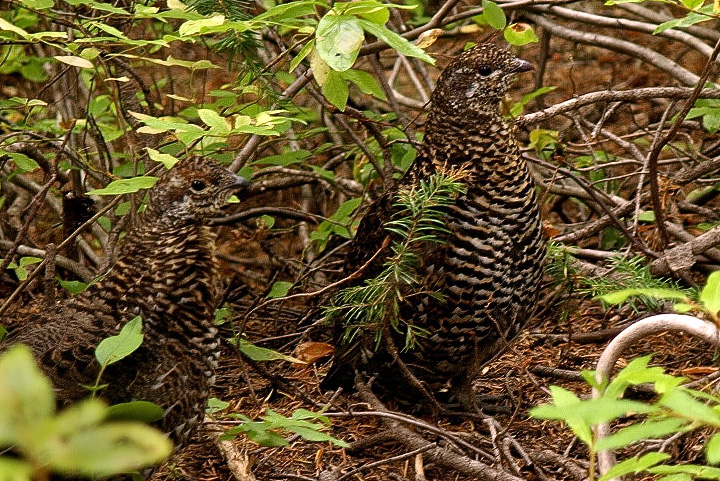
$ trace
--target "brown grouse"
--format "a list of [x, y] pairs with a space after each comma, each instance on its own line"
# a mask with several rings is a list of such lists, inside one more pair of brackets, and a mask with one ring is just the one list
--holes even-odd
[[[438, 79], [425, 129], [424, 143], [419, 150], [417, 158], [401, 180], [375, 202], [362, 220], [352, 243], [345, 268], [347, 274], [355, 271], [372, 257], [390, 233], [382, 226], [394, 216], [393, 201], [399, 189], [411, 187], [434, 173], [465, 169], [470, 173], [467, 189], [446, 212], [447, 235], [445, 245], [427, 244], [421, 255], [420, 277], [424, 291], [443, 294], [444, 300], [428, 295], [412, 297], [400, 310], [403, 320], [428, 331], [415, 348], [400, 353], [400, 357], [414, 377], [434, 394], [450, 389], [465, 408], [470, 409], [475, 405], [471, 385], [483, 364], [501, 352], [523, 327], [532, 311], [538, 294], [544, 251], [544, 244], [535, 187], [515, 137], [515, 127], [502, 118], [500, 103], [516, 74], [532, 70], [530, 64], [491, 44], [483, 44], [465, 51], [452, 60]], [[403, 399], [421, 398], [417, 383], [412, 383], [382, 345], [377, 350], [373, 332], [351, 345], [338, 345], [335, 361], [321, 387], [351, 386], [355, 371], [378, 376], [377, 382], [387, 394]], [[384, 254], [362, 274], [365, 278], [378, 274]], [[403, 333], [397, 333], [394, 342], [399, 351], [404, 344]]]
[[125, 323], [136, 316], [142, 316], [144, 340], [140, 348], [127, 358], [107, 367], [101, 381], [108, 386], [98, 394], [112, 404], [137, 400], [154, 402], [166, 410], [160, 425], [180, 446], [192, 435], [203, 417], [210, 386], [213, 382], [219, 343], [213, 321], [214, 310], [219, 299], [220, 280], [216, 265], [214, 235], [203, 221], [221, 212], [231, 194], [244, 190], [248, 182], [214, 162], [199, 157], [180, 162], [164, 174], [150, 191], [148, 205], [122, 240], [114, 264], [100, 281], [79, 295], [60, 302], [47, 311], [36, 315], [10, 334], [0, 348], [17, 343], [29, 345], [41, 368], [53, 383], [59, 401], [63, 403], [89, 396], [89, 391], [82, 385], [94, 385], [98, 372], [98, 364], [94, 357], [94, 350], [101, 340], [118, 333]]

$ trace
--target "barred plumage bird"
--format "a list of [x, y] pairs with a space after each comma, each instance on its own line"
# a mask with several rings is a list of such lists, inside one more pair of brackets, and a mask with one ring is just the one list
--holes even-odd
[[95, 384], [99, 368], [93, 352], [101, 340], [116, 334], [134, 316], [142, 316], [144, 339], [142, 346], [128, 357], [108, 367], [100, 380], [108, 386], [98, 393], [111, 404], [136, 400], [152, 401], [166, 410], [160, 426], [181, 446], [192, 436], [203, 417], [218, 355], [219, 345], [214, 324], [214, 310], [219, 299], [220, 281], [215, 258], [215, 237], [204, 220], [217, 215], [226, 207], [229, 196], [245, 189], [249, 183], [213, 161], [195, 157], [181, 162], [162, 175], [149, 192], [149, 200], [144, 213], [138, 216], [128, 233], [121, 241], [114, 264], [99, 282], [93, 284], [81, 294], [62, 301], [22, 323], [0, 344], [0, 349], [22, 342], [31, 348], [41, 369], [49, 376], [60, 402], [65, 403], [86, 397], [91, 393], [82, 386]]
[[[422, 289], [445, 295], [444, 302], [428, 295], [413, 298], [401, 307], [401, 318], [429, 332], [416, 347], [399, 355], [410, 371], [430, 392], [437, 393], [450, 387], [466, 410], [475, 406], [471, 384], [484, 363], [503, 351], [528, 320], [537, 297], [541, 277], [544, 244], [535, 187], [515, 137], [515, 127], [502, 118], [500, 103], [516, 74], [531, 70], [530, 64], [491, 44], [482, 44], [463, 52], [450, 62], [438, 79], [432, 98], [423, 142], [416, 159], [403, 178], [376, 201], [362, 220], [350, 248], [345, 273], [354, 272], [374, 255], [390, 233], [382, 227], [394, 215], [393, 201], [399, 189], [409, 188], [434, 173], [462, 169], [470, 174], [467, 189], [448, 210], [446, 220], [449, 231], [444, 245], [428, 244], [423, 252], [419, 270]], [[338, 345], [335, 361], [321, 387], [326, 389], [349, 384], [356, 370], [376, 376], [386, 392], [399, 398], [419, 397], [388, 352], [381, 347], [377, 352], [373, 333], [350, 345]], [[357, 284], [377, 273], [387, 255], [382, 253]], [[400, 349], [403, 344], [402, 333], [394, 340]]]

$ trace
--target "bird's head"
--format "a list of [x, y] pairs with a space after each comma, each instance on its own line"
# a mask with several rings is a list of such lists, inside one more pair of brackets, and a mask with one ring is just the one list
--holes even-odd
[[178, 163], [162, 175], [150, 192], [150, 201], [147, 210], [160, 219], [175, 224], [180, 224], [199, 221], [203, 219], [216, 216], [229, 205], [227, 201], [231, 195], [243, 193], [249, 185], [248, 181], [230, 171], [214, 161], [200, 157], [194, 157]]
[[439, 77], [432, 99], [433, 109], [439, 109], [451, 115], [474, 115], [497, 112], [499, 104], [515, 78], [516, 74], [529, 71], [533, 69], [531, 64], [492, 44], [487, 43], [478, 45], [463, 52], [453, 59]]

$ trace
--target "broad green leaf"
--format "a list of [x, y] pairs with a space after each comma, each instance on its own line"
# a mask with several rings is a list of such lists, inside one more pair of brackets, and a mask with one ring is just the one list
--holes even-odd
[[270, 291], [267, 296], [267, 298], [278, 298], [286, 296], [293, 284], [292, 282], [282, 281], [276, 281], [272, 286]]
[[118, 335], [112, 336], [105, 339], [100, 342], [95, 351], [95, 356], [101, 366], [106, 366], [118, 361], [126, 357], [135, 351], [143, 342], [142, 323], [141, 316], [137, 316], [125, 324]]
[[715, 271], [709, 275], [706, 284], [700, 294], [699, 300], [708, 311], [716, 315], [720, 310], [720, 271]]
[[661, 24], [654, 30], [653, 34], [656, 35], [666, 30], [674, 28], [684, 28], [692, 26], [696, 24], [708, 21], [712, 19], [712, 17], [692, 12], [685, 16], [667, 21]]
[[33, 9], [42, 10], [50, 8], [55, 4], [54, 0], [22, 0], [21, 3], [27, 7]]
[[190, 20], [185, 22], [179, 27], [178, 31], [181, 36], [191, 36], [200, 33], [208, 28], [222, 25], [225, 21], [225, 16], [218, 14], [209, 18], [205, 18], [200, 20]]
[[297, 426], [289, 426], [288, 430], [297, 434], [309, 441], [316, 442], [329, 442], [337, 446], [346, 448], [351, 446], [347, 442], [333, 437], [316, 429]]
[[79, 473], [91, 476], [105, 476], [139, 469], [159, 463], [169, 456], [172, 450], [172, 444], [168, 438], [156, 429], [138, 422], [113, 422], [78, 431], [58, 442], [54, 443], [55, 449], [52, 457], [48, 462], [53, 469], [62, 474], [70, 474]]
[[678, 413], [687, 419], [693, 419], [708, 424], [716, 426], [720, 425], [720, 414], [705, 404], [701, 402], [683, 390], [679, 389], [674, 389], [667, 392], [659, 399], [658, 404], [674, 411]]
[[113, 420], [137, 421], [147, 423], [158, 421], [164, 416], [164, 409], [154, 403], [146, 401], [132, 401], [113, 405], [107, 408], [107, 418]]
[[364, 39], [364, 32], [357, 17], [328, 14], [319, 21], [316, 33], [316, 48], [321, 58], [335, 71], [346, 71], [354, 64]]
[[704, 4], [704, 0], [681, 0], [681, 3], [687, 8], [691, 10], [695, 10]]
[[13, 25], [7, 21], [0, 17], [0, 30], [10, 31], [19, 35], [24, 38], [29, 38], [30, 34], [24, 30], [20, 28]]
[[720, 463], [720, 433], [715, 433], [707, 442], [705, 446], [706, 454], [706, 458], [709, 464], [716, 464]]
[[19, 266], [22, 267], [26, 267], [26, 266], [35, 264], [40, 262], [44, 259], [38, 257], [28, 256], [24, 256], [19, 259]]
[[387, 100], [385, 93], [375, 77], [367, 72], [360, 70], [350, 69], [342, 73], [343, 78], [352, 82], [356, 85], [361, 92], [371, 95], [382, 100]]
[[218, 134], [225, 135], [230, 132], [230, 128], [225, 118], [224, 118], [214, 111], [209, 109], [198, 109], [197, 111], [198, 115], [203, 122], [211, 128], [211, 132]]
[[61, 62], [72, 66], [81, 68], [90, 69], [94, 68], [92, 62], [81, 57], [68, 55], [60, 55], [52, 57]]
[[212, 414], [216, 413], [225, 409], [231, 405], [227, 402], [214, 397], [208, 399], [206, 411], [207, 413]]
[[502, 30], [506, 26], [507, 20], [504, 11], [495, 3], [489, 0], [482, 0], [483, 14], [482, 14], [484, 19], [488, 24], [488, 25], [497, 30]]
[[521, 46], [530, 43], [535, 43], [539, 40], [531, 25], [524, 23], [513, 23], [506, 28], [503, 32], [503, 35], [506, 41], [512, 45]]
[[253, 344], [245, 339], [241, 338], [237, 340], [238, 349], [249, 358], [254, 361], [270, 361], [277, 360], [288, 361], [293, 363], [306, 364], [305, 362], [291, 356], [286, 355], [271, 349], [260, 347]]
[[349, 93], [347, 83], [340, 73], [330, 70], [324, 84], [322, 86], [322, 92], [329, 102], [342, 111], [345, 109]]
[[93, 190], [86, 193], [86, 195], [117, 195], [137, 192], [137, 191], [150, 188], [157, 182], [158, 178], [153, 176], [140, 176], [132, 178], [126, 179], [121, 179], [114, 181], [109, 184], [105, 188]]
[[0, 152], [10, 157], [19, 169], [25, 172], [30, 172], [40, 168], [36, 161], [26, 155], [22, 153], [10, 152], [0, 150]]
[[262, 227], [266, 229], [272, 229], [275, 223], [275, 218], [269, 215], [262, 215], [260, 218], [260, 222], [263, 224], [258, 224]]
[[691, 475], [696, 479], [703, 479], [720, 480], [720, 468], [708, 466], [689, 464], [683, 465], [660, 465], [647, 468], [647, 471], [654, 474], [669, 474], [686, 473]]
[[0, 481], [32, 481], [32, 469], [28, 463], [19, 459], [4, 456], [0, 458]]
[[595, 297], [609, 304], [619, 304], [625, 301], [630, 297], [639, 296], [643, 296], [660, 299], [675, 299], [687, 301], [687, 295], [681, 291], [668, 289], [650, 288], [630, 288]]
[[288, 446], [289, 442], [284, 438], [278, 434], [271, 431], [263, 423], [249, 422], [228, 430], [228, 433], [233, 435], [244, 434], [252, 440], [262, 446], [271, 447], [279, 447]]
[[162, 153], [152, 148], [146, 147], [149, 157], [152, 160], [163, 164], [166, 169], [172, 168], [180, 160], [170, 154]]
[[637, 442], [649, 439], [656, 439], [661, 438], [667, 435], [682, 431], [684, 426], [690, 422], [676, 417], [657, 420], [649, 420], [642, 423], [634, 424], [619, 430], [611, 435], [598, 441], [595, 447], [596, 451], [621, 448]]
[[0, 355], [0, 445], [5, 446], [17, 443], [18, 430], [25, 430], [37, 423], [42, 423], [52, 415], [55, 409], [55, 400], [53, 390], [49, 382], [36, 365], [32, 354], [29, 348], [23, 345], [16, 345], [10, 347]]
[[432, 65], [436, 62], [421, 49], [401, 36], [385, 27], [381, 27], [370, 21], [359, 19], [358, 21], [363, 29], [389, 45], [400, 53], [409, 56], [418, 58]]
[[598, 481], [605, 481], [609, 479], [620, 477], [629, 474], [638, 473], [656, 465], [661, 462], [670, 458], [670, 454], [655, 452], [651, 452], [639, 457], [634, 457], [617, 464], [601, 477]]
[[693, 477], [689, 475], [684, 473], [678, 473], [669, 475], [660, 478], [656, 481], [692, 481]]
[[327, 80], [328, 77], [331, 71], [331, 69], [327, 63], [323, 59], [318, 52], [317, 47], [316, 47], [310, 52], [310, 56], [309, 60], [312, 71], [313, 77], [318, 84], [318, 85], [323, 86]]

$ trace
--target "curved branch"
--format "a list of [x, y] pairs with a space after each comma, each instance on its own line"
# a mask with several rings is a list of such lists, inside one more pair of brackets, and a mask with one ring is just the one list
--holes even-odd
[[[596, 381], [601, 383], [610, 378], [611, 373], [616, 363], [621, 356], [633, 343], [650, 335], [670, 331], [678, 331], [685, 332], [705, 340], [714, 345], [720, 346], [720, 330], [713, 324], [693, 316], [674, 314], [659, 314], [639, 321], [623, 331], [611, 341], [600, 356], [596, 369]], [[601, 474], [605, 473], [616, 464], [614, 453], [610, 451], [600, 451], [598, 455], [598, 466]], [[599, 424], [596, 432], [598, 440], [607, 436], [610, 432], [609, 423]], [[597, 398], [603, 393], [593, 388], [593, 398]]]

